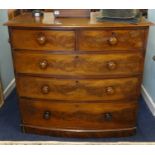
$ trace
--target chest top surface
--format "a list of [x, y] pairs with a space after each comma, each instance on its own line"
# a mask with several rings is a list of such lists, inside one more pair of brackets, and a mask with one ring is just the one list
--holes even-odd
[[147, 27], [151, 25], [151, 23], [143, 19], [138, 23], [136, 24], [130, 23], [106, 22], [97, 22], [96, 19], [86, 18], [57, 18], [52, 20], [52, 18], [45, 21], [43, 17], [38, 20], [33, 17], [32, 16], [30, 13], [25, 13], [27, 14], [23, 14], [19, 16], [18, 16], [12, 20], [11, 20], [4, 24], [11, 27], [32, 27], [49, 28], [55, 28], [53, 27], [60, 28], [81, 28], [79, 27], [88, 28], [114, 28], [116, 27], [121, 28], [125, 27], [129, 28], [138, 27]]

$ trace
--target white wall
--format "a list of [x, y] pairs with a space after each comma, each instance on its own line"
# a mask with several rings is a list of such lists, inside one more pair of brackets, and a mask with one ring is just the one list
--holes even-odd
[[[150, 108], [150, 109], [155, 116], [155, 61], [153, 61], [152, 57], [155, 56], [155, 26], [151, 26], [149, 32], [147, 48], [145, 62], [143, 81], [143, 95], [147, 103]], [[149, 9], [148, 12], [148, 20], [155, 23], [155, 9]]]
[[0, 9], [0, 76], [2, 83], [3, 90], [6, 91], [3, 93], [7, 93], [8, 90], [10, 85], [9, 85], [10, 83], [14, 78], [12, 62], [12, 58], [11, 53], [10, 46], [8, 42], [8, 38], [9, 38], [8, 34], [8, 30], [6, 26], [3, 26], [4, 22], [6, 22], [8, 19], [7, 14], [7, 10], [4, 10]]

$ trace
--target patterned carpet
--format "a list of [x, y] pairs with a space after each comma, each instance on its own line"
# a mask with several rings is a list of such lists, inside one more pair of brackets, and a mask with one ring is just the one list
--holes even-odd
[[89, 142], [89, 143], [94, 142], [94, 143], [103, 142], [155, 142], [155, 119], [147, 107], [146, 104], [142, 98], [140, 100], [140, 108], [138, 114], [137, 134], [133, 136], [129, 137], [121, 138], [81, 138], [83, 139], [77, 138], [65, 138], [57, 137], [43, 136], [31, 134], [25, 134], [21, 132], [19, 124], [20, 124], [20, 117], [17, 100], [16, 93], [15, 89], [11, 94], [6, 100], [4, 105], [3, 106], [0, 110], [0, 141], [48, 141], [59, 142], [63, 144], [65, 142], [69, 143], [73, 142], [77, 143], [82, 142], [86, 144]]

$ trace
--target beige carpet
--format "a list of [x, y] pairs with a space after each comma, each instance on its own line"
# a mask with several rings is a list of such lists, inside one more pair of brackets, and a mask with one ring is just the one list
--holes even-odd
[[0, 145], [155, 145], [155, 142], [69, 142], [53, 141], [32, 141], [34, 142], [30, 141], [0, 141]]

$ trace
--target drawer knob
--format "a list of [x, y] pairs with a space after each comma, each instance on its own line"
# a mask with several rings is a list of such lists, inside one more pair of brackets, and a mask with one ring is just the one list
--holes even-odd
[[43, 115], [43, 117], [45, 120], [49, 120], [51, 117], [51, 112], [49, 111], [45, 111]]
[[108, 41], [110, 45], [116, 45], [118, 41], [116, 37], [114, 36], [113, 36], [109, 38]]
[[154, 56], [152, 58], [155, 62], [155, 56]]
[[77, 79], [75, 82], [75, 87], [77, 87], [78, 89], [79, 85], [79, 81]]
[[39, 65], [41, 69], [46, 69], [48, 65], [48, 61], [47, 60], [43, 60], [39, 62]]
[[48, 85], [45, 85], [41, 88], [41, 92], [44, 94], [48, 94], [50, 90]]
[[114, 88], [110, 86], [106, 88], [106, 92], [109, 96], [110, 95], [114, 94]]
[[39, 34], [37, 38], [37, 42], [41, 45], [44, 45], [46, 42], [46, 38], [44, 34], [42, 33], [40, 34]]
[[104, 119], [107, 121], [111, 121], [112, 119], [112, 114], [108, 112], [109, 113], [104, 113]]
[[77, 55], [76, 54], [75, 59], [78, 59], [80, 57]]
[[116, 63], [113, 61], [109, 61], [107, 64], [108, 69], [111, 70], [112, 70], [116, 69]]

